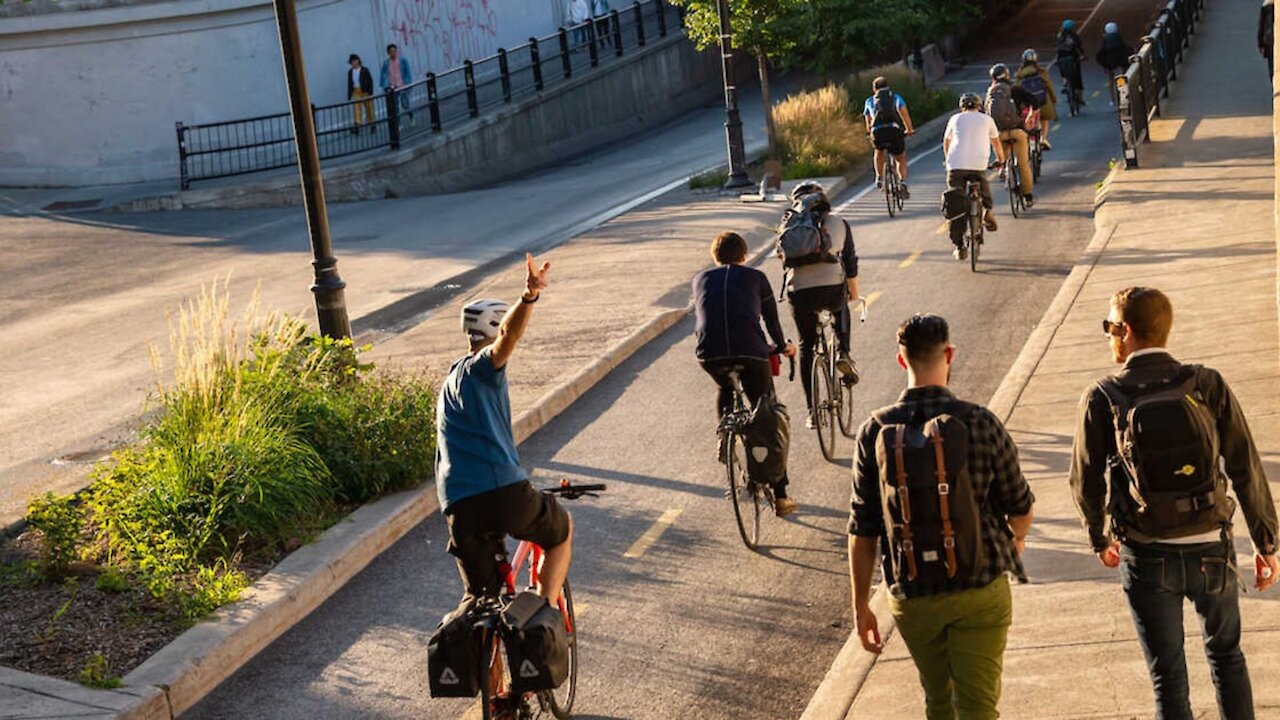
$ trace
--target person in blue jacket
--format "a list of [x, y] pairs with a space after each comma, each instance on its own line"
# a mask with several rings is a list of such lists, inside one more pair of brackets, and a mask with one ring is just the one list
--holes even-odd
[[[380, 84], [384, 93], [402, 89], [412, 83], [410, 67], [408, 60], [400, 55], [398, 45], [390, 44], [386, 47], [387, 57], [381, 65]], [[402, 112], [407, 113], [410, 120], [412, 121], [413, 115], [410, 109], [410, 100], [408, 92], [403, 92], [398, 94], [398, 101]]]

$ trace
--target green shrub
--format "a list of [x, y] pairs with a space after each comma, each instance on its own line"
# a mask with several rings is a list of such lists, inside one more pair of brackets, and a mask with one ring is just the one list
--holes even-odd
[[726, 168], [722, 167], [717, 169], [707, 171], [689, 178], [689, 188], [692, 190], [708, 188], [721, 188], [728, 180], [729, 174]]
[[791, 166], [783, 178], [826, 176], [842, 175], [868, 154], [868, 145], [862, 121], [849, 112], [849, 92], [843, 87], [832, 84], [818, 90], [792, 95], [775, 106], [774, 115], [778, 141], [785, 165]]
[[39, 532], [42, 544], [42, 566], [46, 573], [54, 576], [64, 574], [72, 563], [78, 558], [84, 522], [83, 512], [77, 505], [72, 495], [59, 496], [49, 492], [29, 504], [26, 520], [30, 527]]
[[113, 673], [109, 659], [100, 652], [96, 652], [88, 658], [85, 666], [80, 670], [79, 679], [80, 684], [93, 688], [104, 689], [113, 689], [121, 686], [121, 678]]

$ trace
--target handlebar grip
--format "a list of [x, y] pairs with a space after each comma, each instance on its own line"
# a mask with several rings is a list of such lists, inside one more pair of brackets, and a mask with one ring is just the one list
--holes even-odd
[[607, 484], [599, 483], [601, 484], [591, 484], [575, 485], [571, 488], [576, 492], [599, 492], [607, 490]]

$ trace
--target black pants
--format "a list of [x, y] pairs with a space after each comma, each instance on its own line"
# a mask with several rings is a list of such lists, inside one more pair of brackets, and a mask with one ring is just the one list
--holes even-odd
[[[978, 181], [984, 207], [990, 210], [993, 206], [993, 200], [989, 183], [985, 172], [972, 170], [948, 170], [947, 177], [948, 188], [963, 193], [966, 183], [971, 180]], [[952, 243], [958, 247], [964, 246], [964, 234], [967, 223], [967, 197], [964, 197], [964, 213], [950, 221], [950, 235]]]
[[[739, 379], [750, 406], [755, 406], [762, 397], [775, 393], [770, 365], [768, 360], [752, 358], [726, 358], [702, 361], [701, 366], [715, 381], [718, 387], [716, 405], [719, 418], [732, 409], [734, 388], [730, 373], [734, 368], [738, 368]], [[788, 480], [785, 476], [772, 486], [776, 498], [785, 498]]]
[[795, 324], [800, 337], [799, 356], [800, 373], [806, 401], [806, 407], [811, 410], [811, 371], [814, 361], [814, 352], [818, 338], [818, 316], [821, 310], [829, 310], [834, 317], [837, 348], [838, 353], [848, 353], [850, 346], [851, 318], [847, 302], [847, 284], [810, 288], [794, 291], [789, 296]]

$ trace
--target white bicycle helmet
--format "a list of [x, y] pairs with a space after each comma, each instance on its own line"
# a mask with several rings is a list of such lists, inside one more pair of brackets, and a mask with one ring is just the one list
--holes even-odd
[[1036, 50], [1028, 48], [1022, 53], [1022, 59], [1024, 63], [1038, 63], [1038, 54]]
[[496, 338], [502, 321], [510, 307], [508, 303], [501, 300], [489, 299], [480, 299], [472, 302], [463, 307], [461, 314], [462, 331], [475, 340], [480, 340]]

